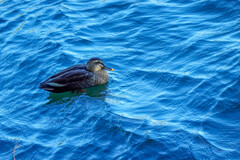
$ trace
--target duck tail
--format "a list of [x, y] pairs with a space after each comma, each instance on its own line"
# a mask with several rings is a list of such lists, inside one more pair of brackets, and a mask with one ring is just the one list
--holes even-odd
[[40, 84], [39, 88], [42, 89], [46, 90], [47, 91], [54, 91], [54, 88], [46, 83], [44, 82], [40, 83]]

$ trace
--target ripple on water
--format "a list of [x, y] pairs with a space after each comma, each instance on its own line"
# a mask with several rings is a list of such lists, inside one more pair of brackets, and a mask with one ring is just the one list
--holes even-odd
[[[160, 1], [154, 0], [141, 2], [137, 1], [107, 1], [103, 0], [85, 1], [20, 1], [2, 0], [0, 4], [0, 68], [0, 82], [1, 86], [0, 107], [0, 155], [2, 159], [13, 159], [13, 148], [17, 147], [15, 153], [16, 159], [189, 159], [239, 159], [239, 99], [240, 95], [239, 72], [239, 5], [238, 1], [182, 1]], [[114, 68], [115, 72], [109, 72], [110, 80], [108, 84], [91, 88], [85, 93], [68, 93], [54, 94], [38, 89], [39, 83], [51, 75], [74, 64], [85, 63], [91, 57], [99, 57], [103, 59], [107, 66]]]

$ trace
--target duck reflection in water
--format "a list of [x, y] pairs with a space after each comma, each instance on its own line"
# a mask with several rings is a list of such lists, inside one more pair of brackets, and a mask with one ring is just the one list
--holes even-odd
[[74, 99], [74, 97], [78, 97], [84, 95], [91, 97], [95, 97], [99, 99], [105, 100], [106, 95], [107, 97], [108, 92], [107, 87], [108, 89], [108, 83], [105, 84], [92, 87], [86, 89], [86, 91], [82, 92], [76, 92], [72, 93], [71, 91], [67, 92], [59, 93], [50, 93], [49, 98], [48, 96], [49, 102], [47, 102], [47, 105], [54, 103], [60, 104], [75, 100]]

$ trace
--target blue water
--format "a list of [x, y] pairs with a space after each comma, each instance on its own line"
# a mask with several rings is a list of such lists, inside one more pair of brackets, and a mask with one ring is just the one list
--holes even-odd
[[[0, 159], [42, 160], [117, 159], [137, 159], [141, 160], [150, 159], [179, 159], [183, 160], [198, 159], [240, 159], [240, 29], [240, 1], [234, 0], [202, 0], [198, 1], [152, 0], [135, 1], [117, 0], [43, 0], [39, 1], [25, 0], [0, 0], [0, 7], [0, 104]], [[115, 69], [114, 73], [109, 71], [110, 79], [108, 84], [91, 88], [86, 93], [74, 94], [68, 93], [54, 94], [38, 89], [39, 83], [55, 73], [72, 65], [86, 62], [90, 57], [98, 57], [104, 60], [106, 65]]]

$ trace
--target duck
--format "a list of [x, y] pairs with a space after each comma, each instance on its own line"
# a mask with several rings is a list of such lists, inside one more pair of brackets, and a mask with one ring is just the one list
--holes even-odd
[[50, 92], [56, 93], [60, 93], [70, 91], [73, 93], [74, 91], [78, 91], [78, 92], [83, 90], [87, 91], [84, 89], [91, 87], [104, 84], [108, 82], [109, 78], [109, 76], [106, 70], [112, 71], [115, 69], [107, 67], [100, 58], [94, 57], [90, 59], [89, 59], [87, 63], [85, 64], [80, 64], [72, 66], [63, 70], [58, 73], [55, 74], [48, 78], [40, 84], [39, 88]]

